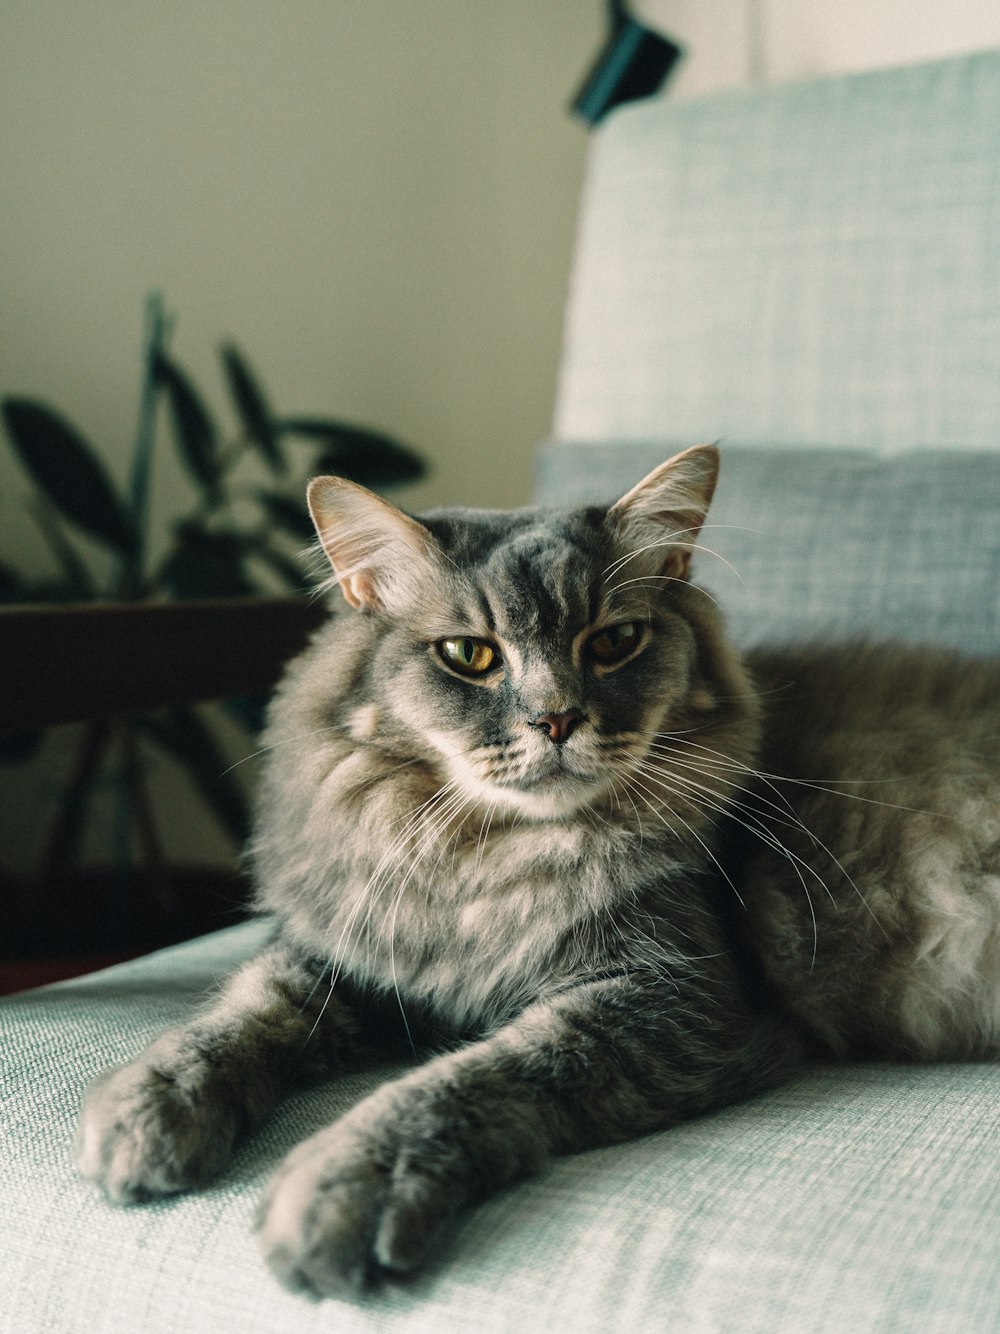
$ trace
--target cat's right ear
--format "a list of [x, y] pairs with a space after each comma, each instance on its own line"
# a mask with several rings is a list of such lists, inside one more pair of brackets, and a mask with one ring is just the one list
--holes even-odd
[[705, 444], [689, 448], [656, 468], [610, 508], [609, 515], [617, 525], [623, 543], [633, 554], [630, 558], [642, 556], [657, 567], [659, 572], [675, 579], [687, 579], [693, 549], [709, 508], [717, 481], [720, 461], [719, 450], [715, 445]]
[[308, 505], [317, 534], [347, 602], [353, 607], [392, 612], [406, 609], [436, 571], [436, 545], [432, 536], [422, 525], [362, 486], [339, 477], [325, 476], [312, 479], [307, 490]]

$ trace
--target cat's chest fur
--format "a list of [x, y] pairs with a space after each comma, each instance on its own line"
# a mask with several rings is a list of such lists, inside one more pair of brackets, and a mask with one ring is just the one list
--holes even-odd
[[[584, 820], [549, 824], [543, 830], [498, 819], [487, 810], [470, 813], [457, 801], [449, 809], [447, 798], [418, 800], [421, 786], [410, 779], [391, 780], [366, 800], [339, 802], [340, 812], [326, 806], [326, 818], [283, 827], [284, 847], [258, 845], [258, 858], [272, 856], [275, 870], [263, 880], [262, 906], [277, 908], [288, 932], [309, 950], [328, 959], [333, 972], [429, 1006], [457, 1028], [494, 1021], [598, 966], [601, 927], [624, 899], [641, 843], [637, 834], [626, 828], [599, 828]], [[360, 768], [357, 757], [347, 757], [330, 775], [328, 787], [346, 786], [342, 766]], [[350, 822], [353, 835], [345, 847], [340, 821]], [[297, 858], [291, 844], [309, 849]]]

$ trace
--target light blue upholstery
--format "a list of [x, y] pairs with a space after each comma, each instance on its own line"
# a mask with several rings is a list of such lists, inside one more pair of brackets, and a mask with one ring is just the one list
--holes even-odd
[[[990, 53], [919, 68], [623, 110], [600, 129], [586, 193], [553, 440], [542, 453], [540, 491], [547, 500], [612, 497], [679, 446], [722, 436], [727, 447], [718, 502], [703, 544], [727, 556], [746, 582], [703, 553], [698, 572], [730, 609], [739, 640], [871, 627], [995, 652], [1000, 647], [998, 465], [1000, 434], [1000, 54]], [[487, 1331], [584, 1334], [885, 1331], [961, 1334], [1000, 1329], [1000, 1070], [992, 1064], [817, 1069], [781, 1091], [664, 1134], [568, 1160], [466, 1217], [430, 1272], [363, 1305], [309, 1304], [278, 1289], [260, 1266], [250, 1228], [262, 1184], [288, 1146], [369, 1090], [389, 1069], [296, 1094], [241, 1150], [223, 1180], [202, 1195], [121, 1212], [109, 1208], [72, 1173], [68, 1149], [82, 1085], [107, 1064], [129, 1058], [256, 945], [262, 927], [254, 923], [117, 969], [0, 1004], [0, 1114], [4, 1127], [0, 1196], [0, 1330], [5, 1334], [244, 1334]]]
[[988, 1331], [1000, 1328], [996, 1233], [998, 1089], [992, 1068], [980, 1066], [819, 1070], [754, 1102], [637, 1142], [560, 1161], [544, 1176], [501, 1195], [464, 1220], [430, 1272], [361, 1305], [308, 1303], [279, 1289], [263, 1269], [252, 1234], [254, 1209], [269, 1173], [291, 1145], [341, 1112], [392, 1069], [295, 1094], [241, 1150], [219, 1184], [199, 1195], [126, 1210], [113, 1210], [71, 1171], [68, 1152], [81, 1086], [109, 1062], [128, 1059], [165, 1025], [184, 1018], [198, 997], [260, 942], [261, 924], [250, 924], [94, 976], [15, 998], [0, 1007], [3, 1040], [2, 1111], [6, 1138], [0, 1184], [0, 1329], [6, 1334], [448, 1334], [655, 1334], [670, 1331], [842, 1334], [846, 1331]]
[[[889, 457], [854, 450], [723, 447], [720, 480], [695, 562], [695, 578], [717, 597], [736, 642], [743, 646], [836, 635], [890, 637], [909, 642], [933, 642], [980, 655], [1000, 655], [1000, 455], [983, 451], [915, 451]], [[549, 503], [606, 501], [614, 498], [682, 446], [629, 442], [590, 444], [550, 441], [539, 452], [538, 496]]]
[[571, 295], [554, 434], [563, 440], [714, 440], [770, 446], [823, 445], [892, 451], [928, 446], [996, 449], [1000, 399], [1000, 51], [926, 65], [769, 89], [737, 90], [667, 108], [653, 101], [621, 110], [595, 140]]

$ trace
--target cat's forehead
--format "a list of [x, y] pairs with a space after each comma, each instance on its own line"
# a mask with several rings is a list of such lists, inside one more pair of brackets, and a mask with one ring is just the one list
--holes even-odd
[[610, 554], [603, 525], [603, 510], [447, 511], [425, 520], [455, 570], [454, 591], [459, 600], [469, 600], [495, 629], [518, 634], [539, 633], [583, 626], [595, 614], [599, 585]]
[[498, 573], [505, 568], [523, 568], [554, 557], [563, 563], [598, 561], [606, 549], [604, 526], [606, 511], [597, 507], [583, 508], [527, 508], [510, 510], [446, 509], [420, 516], [420, 521], [429, 529], [448, 558], [461, 568], [490, 568]]

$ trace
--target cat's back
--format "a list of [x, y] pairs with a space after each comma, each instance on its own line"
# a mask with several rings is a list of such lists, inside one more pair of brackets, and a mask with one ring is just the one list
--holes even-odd
[[1000, 753], [1000, 659], [973, 658], [937, 647], [857, 641], [834, 644], [817, 643], [751, 650], [746, 659], [763, 700], [767, 724], [767, 750], [790, 754], [807, 747], [811, 762], [817, 738], [834, 745], [838, 737], [849, 738], [853, 747], [865, 733], [874, 731], [882, 742], [891, 732], [909, 732], [917, 743], [910, 752], [916, 767], [925, 767], [927, 755], [922, 746], [932, 738], [950, 739], [957, 746], [970, 744], [989, 759]]
[[779, 987], [839, 1051], [871, 1046], [884, 1054], [955, 1055], [996, 1048], [1000, 1042], [1000, 662], [967, 658], [939, 649], [854, 643], [763, 650], [747, 656], [764, 703], [765, 723], [755, 808], [776, 837], [772, 847], [757, 839], [750, 855], [746, 888], [760, 949]]

